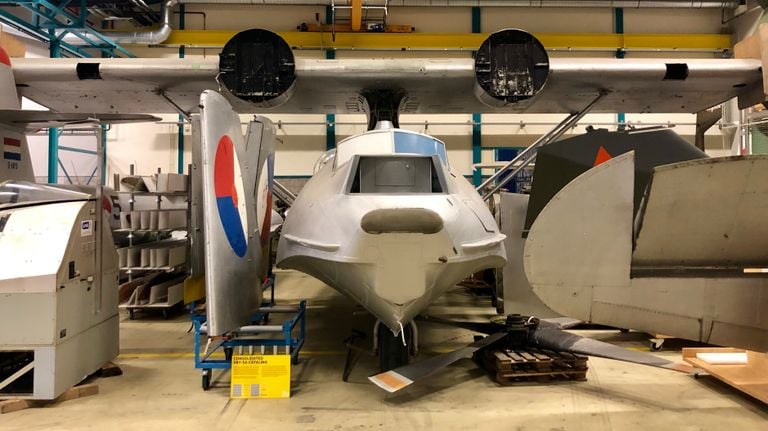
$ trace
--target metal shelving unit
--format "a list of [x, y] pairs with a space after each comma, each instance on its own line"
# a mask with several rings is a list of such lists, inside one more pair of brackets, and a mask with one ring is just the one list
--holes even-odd
[[[183, 301], [183, 283], [187, 273], [187, 263], [189, 256], [189, 236], [182, 238], [172, 238], [173, 231], [188, 231], [190, 208], [189, 177], [186, 181], [187, 191], [117, 191], [118, 195], [128, 196], [128, 211], [121, 211], [121, 228], [113, 230], [118, 236], [122, 235], [127, 244], [119, 247], [121, 280], [120, 289], [120, 308], [129, 311], [129, 317], [133, 319], [136, 311], [161, 310], [165, 318], [169, 310]], [[143, 197], [155, 197], [155, 204], [153, 208], [142, 209], [136, 207], [137, 200]], [[169, 198], [186, 198], [186, 208], [167, 208]], [[185, 212], [183, 223], [179, 223], [179, 218], [174, 219], [169, 215], [176, 212]], [[160, 227], [160, 218], [166, 219], [167, 226]], [[119, 176], [115, 175], [115, 183], [119, 189], [120, 180]], [[130, 173], [134, 176], [134, 168], [132, 164]], [[159, 168], [156, 175], [163, 174]], [[178, 251], [183, 247], [183, 252]]]

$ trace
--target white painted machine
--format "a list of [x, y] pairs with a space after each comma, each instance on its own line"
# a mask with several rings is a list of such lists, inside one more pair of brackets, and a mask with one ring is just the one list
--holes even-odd
[[0, 398], [53, 399], [117, 356], [119, 348], [117, 294], [117, 257], [108, 225], [108, 213], [92, 192], [17, 181], [0, 182], [0, 329]]

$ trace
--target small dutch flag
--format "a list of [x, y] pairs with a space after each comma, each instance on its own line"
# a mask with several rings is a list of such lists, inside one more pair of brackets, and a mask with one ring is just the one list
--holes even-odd
[[21, 161], [21, 140], [12, 138], [6, 137], [3, 140], [3, 154], [5, 160]]

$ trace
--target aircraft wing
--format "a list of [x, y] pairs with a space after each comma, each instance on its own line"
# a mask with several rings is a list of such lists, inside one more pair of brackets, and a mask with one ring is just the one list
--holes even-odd
[[[398, 110], [404, 113], [502, 113], [506, 112], [555, 113], [575, 112], [585, 107], [600, 93], [605, 93], [592, 112], [697, 112], [738, 96], [742, 107], [763, 102], [761, 61], [748, 59], [616, 59], [550, 58], [534, 37], [519, 30], [506, 30], [493, 35], [481, 46], [475, 59], [320, 59], [294, 58], [290, 49], [278, 35], [261, 30], [251, 30], [240, 34], [227, 44], [240, 44], [218, 58], [152, 59], [18, 59], [13, 62], [14, 75], [21, 94], [56, 111], [67, 112], [175, 112], [174, 104], [187, 112], [197, 112], [200, 92], [209, 89], [229, 88], [228, 99], [238, 112], [315, 113], [348, 113], [367, 112], [366, 91], [386, 89], [403, 94]], [[253, 35], [240, 37], [251, 32], [259, 32], [259, 43], [272, 44], [275, 52], [282, 47], [287, 51], [271, 57], [253, 49]], [[240, 56], [240, 60], [227, 63], [228, 57]], [[230, 89], [227, 82], [246, 87]], [[272, 40], [263, 39], [267, 32]]]
[[63, 113], [47, 111], [21, 110], [0, 110], [0, 122], [15, 127], [24, 128], [30, 130], [53, 127], [64, 127], [95, 122], [114, 124], [138, 122], [156, 122], [162, 120], [158, 117], [144, 114], [105, 114]]

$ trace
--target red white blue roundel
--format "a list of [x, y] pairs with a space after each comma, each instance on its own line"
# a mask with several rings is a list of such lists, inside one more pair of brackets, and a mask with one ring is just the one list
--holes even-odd
[[244, 190], [239, 162], [231, 138], [225, 135], [220, 138], [214, 160], [214, 187], [219, 217], [227, 239], [234, 253], [239, 257], [245, 256], [248, 247], [247, 236], [247, 217]]

